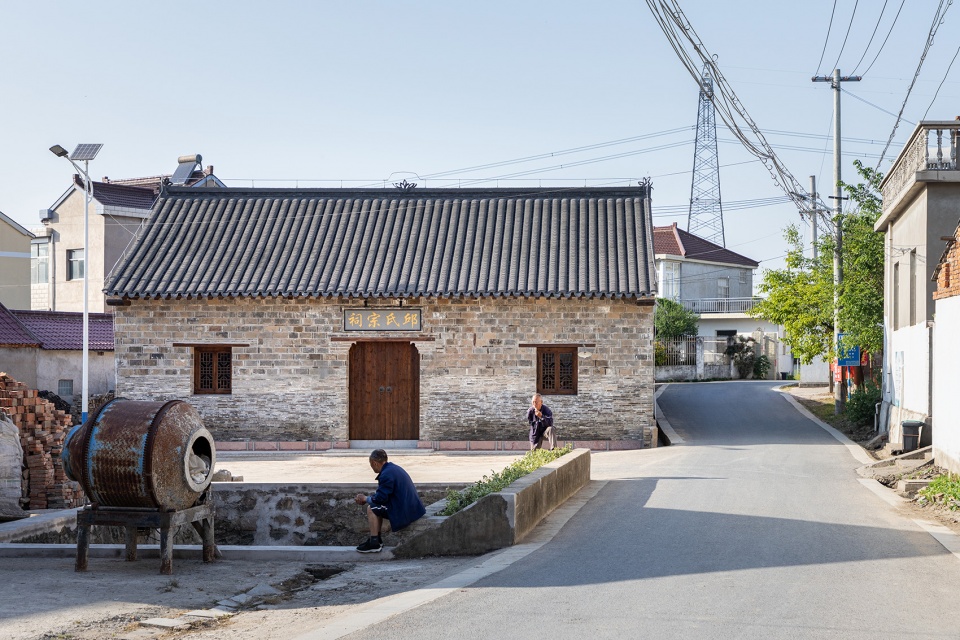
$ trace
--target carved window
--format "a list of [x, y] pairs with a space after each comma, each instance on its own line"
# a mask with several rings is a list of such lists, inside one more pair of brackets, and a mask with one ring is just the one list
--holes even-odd
[[223, 346], [196, 346], [194, 350], [194, 394], [230, 394], [232, 390], [232, 348]]
[[537, 391], [542, 394], [549, 395], [577, 395], [577, 346], [563, 346], [561, 347], [537, 347]]

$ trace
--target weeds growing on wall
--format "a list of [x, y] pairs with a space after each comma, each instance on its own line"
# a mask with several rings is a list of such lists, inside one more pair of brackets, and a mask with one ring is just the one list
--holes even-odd
[[572, 451], [572, 446], [568, 445], [564, 447], [551, 450], [539, 449], [530, 451], [520, 459], [512, 463], [499, 472], [491, 472], [491, 476], [485, 475], [477, 482], [459, 491], [451, 490], [446, 495], [446, 506], [438, 515], [447, 516], [452, 515], [487, 495], [502, 490], [516, 480], [534, 471], [544, 465]]

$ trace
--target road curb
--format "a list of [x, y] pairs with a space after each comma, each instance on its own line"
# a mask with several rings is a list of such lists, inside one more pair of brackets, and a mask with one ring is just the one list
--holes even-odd
[[665, 416], [658, 403], [659, 396], [665, 391], [669, 384], [663, 384], [660, 388], [656, 390], [654, 397], [654, 402], [656, 421], [657, 425], [666, 436], [671, 446], [685, 443], [682, 437], [677, 434]]

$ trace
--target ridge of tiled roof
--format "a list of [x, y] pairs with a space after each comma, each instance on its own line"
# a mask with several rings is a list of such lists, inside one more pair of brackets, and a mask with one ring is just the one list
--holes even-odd
[[[157, 198], [157, 192], [150, 188], [92, 181], [94, 198], [103, 205], [108, 206], [142, 209], [150, 210]], [[85, 186], [81, 176], [74, 175], [74, 185], [82, 190]]]
[[[14, 310], [9, 312], [39, 340], [41, 347], [46, 350], [82, 350], [83, 313], [78, 312]], [[89, 313], [89, 349], [95, 351], [114, 351], [114, 332], [113, 315], [108, 313]]]
[[[104, 184], [148, 188], [155, 192], [158, 192], [165, 179], [171, 178], [173, 174], [162, 174], [160, 175], [130, 178], [112, 179], [105, 177], [103, 181]], [[191, 186], [202, 180], [210, 175], [205, 170], [195, 170], [186, 181], [185, 186]]]
[[758, 262], [679, 228], [676, 222], [671, 225], [654, 227], [654, 246], [656, 255], [677, 255], [688, 259], [746, 266], [754, 268], [759, 266]]
[[115, 268], [105, 290], [109, 295], [133, 298], [232, 296], [390, 297], [437, 296], [652, 297], [655, 288], [648, 189], [644, 186], [627, 188], [535, 189], [245, 189], [231, 188], [209, 192], [169, 187], [157, 205], [153, 217], [141, 230], [130, 254]]
[[0, 303], [0, 347], [37, 347], [41, 346], [41, 340], [30, 331], [16, 316], [13, 312]]

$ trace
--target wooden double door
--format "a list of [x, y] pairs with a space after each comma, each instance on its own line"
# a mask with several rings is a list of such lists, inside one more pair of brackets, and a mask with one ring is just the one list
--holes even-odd
[[349, 350], [349, 434], [350, 440], [419, 440], [419, 403], [420, 357], [415, 344], [407, 342], [371, 342], [354, 343]]

